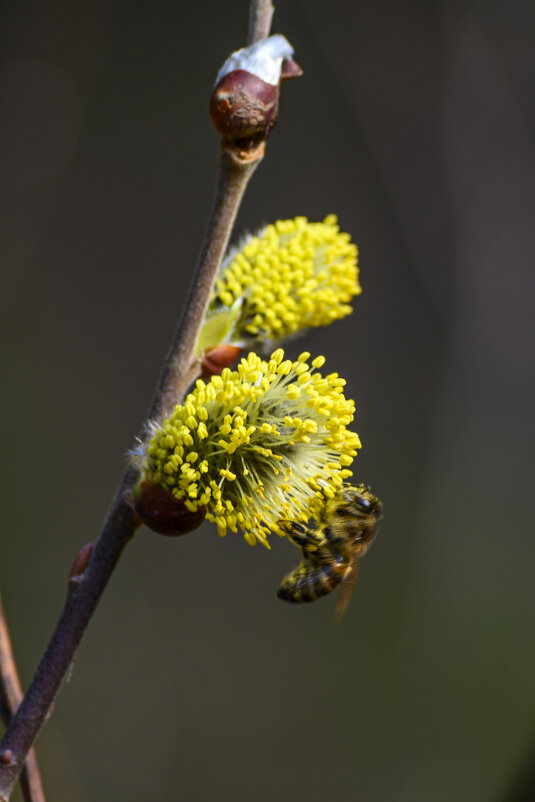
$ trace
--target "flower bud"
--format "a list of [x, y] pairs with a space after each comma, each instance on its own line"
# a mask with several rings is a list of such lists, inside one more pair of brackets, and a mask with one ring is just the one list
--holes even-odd
[[80, 550], [76, 555], [71, 566], [69, 574], [69, 581], [77, 581], [84, 573], [86, 569], [94, 547], [94, 543], [88, 543], [80, 549]]
[[220, 375], [224, 367], [231, 367], [238, 357], [243, 352], [241, 347], [228, 344], [221, 344], [205, 350], [201, 362], [201, 366], [202, 370], [201, 375], [202, 379], [207, 379], [214, 375]]
[[296, 77], [302, 74], [302, 70], [293, 59], [293, 49], [287, 40], [282, 35], [275, 35], [233, 53], [226, 61], [218, 74], [215, 88], [210, 99], [210, 116], [215, 127], [223, 137], [223, 144], [227, 146], [235, 146], [243, 150], [250, 150], [267, 138], [277, 121], [279, 97], [279, 85], [281, 80]]
[[146, 480], [141, 482], [134, 492], [134, 504], [136, 512], [145, 524], [156, 533], [168, 536], [176, 536], [185, 534], [198, 528], [205, 518], [205, 509], [201, 507], [194, 511], [187, 508], [183, 500], [175, 498], [169, 491], [150, 481]]
[[210, 113], [211, 119], [218, 132], [222, 134], [226, 144], [237, 144], [244, 149], [266, 139], [276, 122], [278, 113], [279, 85], [274, 86], [263, 81], [256, 76], [244, 70], [236, 70], [223, 77], [215, 89], [210, 102]]

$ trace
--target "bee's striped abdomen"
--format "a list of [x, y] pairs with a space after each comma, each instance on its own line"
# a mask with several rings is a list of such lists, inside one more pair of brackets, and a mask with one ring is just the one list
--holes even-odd
[[328, 594], [340, 584], [347, 571], [347, 561], [340, 561], [314, 567], [307, 563], [303, 562], [293, 571], [284, 578], [278, 591], [277, 596], [281, 599], [295, 603], [310, 602]]

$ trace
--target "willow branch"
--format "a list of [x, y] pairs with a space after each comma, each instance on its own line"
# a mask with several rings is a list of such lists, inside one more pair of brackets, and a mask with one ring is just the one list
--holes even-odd
[[268, 36], [270, 31], [272, 19], [274, 12], [274, 7], [271, 0], [252, 0], [250, 7], [248, 37], [247, 45], [250, 45]]
[[159, 421], [170, 413], [179, 399], [183, 397], [188, 387], [200, 372], [200, 365], [195, 356], [195, 347], [216, 274], [228, 244], [234, 221], [249, 179], [261, 160], [261, 155], [253, 161], [243, 163], [226, 150], [220, 149], [217, 188], [209, 225], [196, 270], [190, 289], [183, 316], [163, 369], [155, 396], [149, 412], [149, 419]]
[[[22, 692], [2, 602], [0, 596], [0, 715], [7, 728], [22, 699]], [[20, 784], [25, 802], [46, 802], [40, 776], [39, 769], [34, 749], [28, 751], [25, 764], [20, 775]]]
[[[0, 744], [0, 802], [7, 802], [30, 750], [49, 713], [50, 708], [71, 664], [96, 607], [123, 550], [141, 523], [137, 515], [127, 500], [139, 477], [137, 470], [131, 465], [125, 473], [113, 500], [102, 530], [89, 558], [88, 564], [70, 579], [65, 605], [50, 641], [24, 698], [12, 719]], [[204, 312], [208, 303], [214, 279], [230, 237], [233, 224], [249, 179], [263, 156], [263, 147], [254, 159], [245, 163], [225, 150], [221, 150], [215, 199], [206, 235], [180, 325], [165, 362], [149, 415], [151, 419], [160, 420], [184, 394], [198, 370], [194, 351]], [[249, 43], [268, 35], [273, 6], [263, 0], [258, 0], [250, 5]], [[147, 434], [142, 429], [141, 438]]]

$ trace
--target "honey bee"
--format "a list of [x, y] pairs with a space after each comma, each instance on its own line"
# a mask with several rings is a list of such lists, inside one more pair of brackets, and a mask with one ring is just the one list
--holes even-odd
[[357, 577], [359, 560], [365, 553], [375, 537], [378, 521], [382, 515], [382, 504], [366, 485], [360, 484], [356, 486], [343, 486], [332, 499], [328, 500], [318, 521], [312, 520], [306, 525], [287, 520], [278, 521], [280, 528], [301, 551], [303, 559], [299, 565], [283, 579], [277, 594], [278, 598], [294, 603], [310, 602], [328, 594], [340, 584], [335, 614], [336, 620], [341, 621], [351, 598]]

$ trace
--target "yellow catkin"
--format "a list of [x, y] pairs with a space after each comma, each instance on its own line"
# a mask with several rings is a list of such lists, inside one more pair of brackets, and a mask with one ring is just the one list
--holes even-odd
[[305, 216], [270, 224], [255, 236], [246, 237], [241, 245], [230, 252], [219, 273], [198, 345], [199, 350], [224, 342], [245, 346], [260, 341], [281, 340], [307, 328], [326, 325], [351, 313], [350, 301], [361, 292], [358, 275], [358, 250], [348, 234], [340, 232], [336, 216], [329, 215], [321, 222], [309, 222]]
[[143, 460], [143, 476], [168, 490], [194, 510], [205, 507], [207, 519], [215, 523], [220, 535], [241, 528], [247, 542], [268, 545], [269, 532], [280, 532], [277, 522], [284, 518], [304, 521], [319, 510], [325, 499], [333, 496], [351, 472], [349, 468], [360, 446], [358, 435], [347, 428], [354, 418], [354, 402], [343, 395], [343, 382], [336, 373], [324, 377], [316, 371], [325, 361], [318, 356], [309, 363], [310, 353], [304, 352], [296, 361], [284, 360], [283, 349], [276, 349], [267, 362], [252, 352], [243, 358], [235, 371], [227, 369], [206, 383], [199, 380], [192, 391], [154, 433], [147, 446]]

